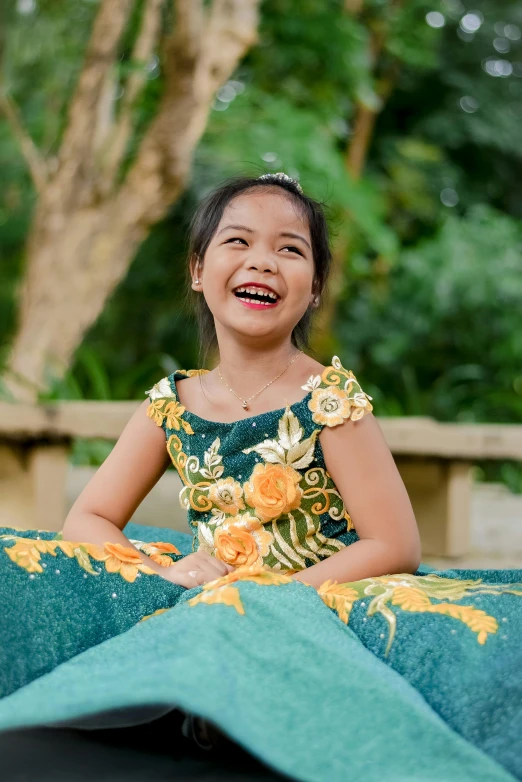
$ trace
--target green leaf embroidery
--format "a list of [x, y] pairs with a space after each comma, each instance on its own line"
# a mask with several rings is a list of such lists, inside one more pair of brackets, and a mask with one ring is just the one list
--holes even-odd
[[87, 572], [92, 575], [97, 576], [101, 574], [92, 568], [91, 561], [86, 549], [82, 545], [73, 549], [75, 557], [79, 565]]

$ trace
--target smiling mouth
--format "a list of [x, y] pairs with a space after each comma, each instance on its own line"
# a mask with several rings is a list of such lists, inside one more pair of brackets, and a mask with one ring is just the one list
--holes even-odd
[[281, 298], [274, 292], [268, 290], [268, 289], [255, 286], [240, 286], [233, 291], [235, 296], [243, 302], [246, 303], [268, 306], [275, 305]]

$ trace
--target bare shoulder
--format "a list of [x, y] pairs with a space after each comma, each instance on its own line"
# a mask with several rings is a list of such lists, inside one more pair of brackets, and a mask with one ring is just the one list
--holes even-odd
[[303, 369], [310, 372], [312, 374], [322, 373], [326, 366], [310, 356], [306, 356], [306, 361], [303, 362]]
[[176, 379], [176, 394], [180, 403], [187, 408], [200, 407], [199, 401], [202, 394], [202, 374], [208, 374], [205, 372], [186, 376], [186, 377]]
[[129, 521], [136, 509], [160, 478], [170, 464], [170, 458], [167, 450], [164, 430], [154, 422], [148, 414], [150, 402], [148, 398], [140, 404], [127, 423], [114, 447], [77, 499], [69, 515], [92, 513], [108, 519], [120, 529]]
[[326, 366], [315, 359], [304, 353], [302, 362], [296, 362], [298, 366], [296, 366], [296, 374], [302, 379], [303, 383], [308, 380], [311, 376], [321, 375]]

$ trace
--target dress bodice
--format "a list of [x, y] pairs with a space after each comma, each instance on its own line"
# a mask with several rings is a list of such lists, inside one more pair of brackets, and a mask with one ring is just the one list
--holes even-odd
[[338, 426], [349, 420], [357, 420], [372, 410], [371, 399], [362, 389], [353, 373], [342, 366], [338, 357], [334, 356], [330, 365], [319, 374], [311, 376], [302, 388], [308, 392], [300, 401], [282, 408], [229, 423], [210, 421], [189, 412], [179, 401], [176, 384], [186, 378], [209, 370], [178, 370], [163, 378], [146, 392], [150, 400], [147, 413], [165, 432], [167, 450], [183, 484], [179, 497], [181, 506], [187, 510], [189, 523], [193, 532], [193, 550], [204, 550], [232, 565], [262, 565], [273, 571], [296, 571], [311, 566], [357, 540], [358, 536], [343, 500], [327, 470], [318, 435], [324, 426]]

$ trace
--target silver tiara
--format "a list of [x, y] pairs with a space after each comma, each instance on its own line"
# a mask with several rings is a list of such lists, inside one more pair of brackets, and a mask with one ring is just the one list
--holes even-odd
[[287, 182], [295, 186], [300, 193], [303, 193], [303, 189], [297, 180], [293, 178], [282, 172], [278, 172], [274, 173], [267, 173], [262, 175], [257, 178], [260, 180], [271, 180], [275, 179], [281, 181]]

